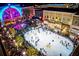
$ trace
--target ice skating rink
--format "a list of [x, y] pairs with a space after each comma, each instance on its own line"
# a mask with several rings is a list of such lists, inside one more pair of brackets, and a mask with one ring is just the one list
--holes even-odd
[[51, 56], [66, 56], [70, 55], [73, 50], [74, 47], [73, 46], [72, 40], [71, 42], [70, 39], [67, 38], [62, 36], [50, 31], [45, 29], [40, 28], [38, 29], [32, 29], [32, 30], [25, 33], [24, 36], [26, 41], [27, 41], [32, 45], [39, 51], [41, 51], [44, 55]]

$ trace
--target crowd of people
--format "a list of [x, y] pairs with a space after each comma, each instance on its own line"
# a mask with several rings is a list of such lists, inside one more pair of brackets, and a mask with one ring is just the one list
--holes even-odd
[[[2, 43], [3, 46], [5, 51], [6, 55], [29, 55], [27, 56], [36, 55], [40, 55], [42, 54], [38, 54], [41, 52], [37, 51], [37, 49], [36, 49], [29, 44], [24, 42], [26, 41], [25, 40], [23, 36], [23, 33], [31, 29], [29, 28], [32, 27], [33, 23], [35, 27], [36, 25], [34, 20], [32, 20], [32, 21], [28, 19], [26, 19], [21, 22], [19, 21], [18, 23], [9, 25], [7, 26], [0, 27], [0, 31], [1, 29], [0, 34], [0, 35]], [[18, 28], [17, 24], [21, 25], [21, 29], [18, 30], [19, 26]], [[16, 29], [16, 27], [17, 27], [17, 28]], [[28, 53], [27, 54], [27, 52], [28, 52]]]
[[[8, 55], [39, 55], [38, 52], [34, 47], [31, 47], [31, 49], [36, 50], [34, 51], [34, 54], [33, 54], [33, 52], [30, 52], [31, 51], [30, 48], [27, 48], [31, 46], [26, 46], [27, 44], [24, 43], [25, 39], [23, 36], [24, 34], [25, 33], [33, 29], [36, 29], [36, 28], [42, 27], [43, 30], [44, 32], [45, 30], [49, 30], [48, 27], [46, 24], [42, 23], [42, 21], [40, 19], [35, 19], [33, 18], [33, 19], [24, 19], [22, 22], [19, 22], [19, 24], [21, 26], [21, 29], [19, 31], [18, 28], [20, 28], [17, 26], [18, 23], [17, 24], [14, 24], [10, 26], [3, 26], [3, 27], [1, 27], [1, 29], [0, 29], [1, 31], [0, 31], [0, 37], [2, 37], [2, 42], [4, 44], [4, 46], [6, 46], [6, 48], [5, 48], [8, 51]], [[70, 44], [65, 41], [65, 42], [62, 41], [60, 43], [67, 47], [66, 48], [68, 48], [68, 46], [70, 46]], [[75, 42], [79, 43], [77, 41], [79, 41], [78, 39], [79, 39], [79, 36], [76, 37], [74, 38], [75, 39]], [[37, 46], [37, 44], [39, 40], [39, 37], [37, 41], [35, 41], [35, 45]], [[40, 50], [42, 51], [42, 50], [46, 52], [44, 49], [41, 48]], [[40, 33], [40, 30], [38, 29], [38, 31]], [[60, 56], [63, 55], [60, 53]], [[48, 34], [48, 32], [45, 33]], [[51, 41], [54, 42], [54, 40]], [[51, 32], [49, 34], [51, 34]], [[64, 45], [64, 43], [66, 44]], [[26, 54], [28, 52], [28, 54]], [[49, 45], [50, 45], [50, 42]], [[17, 28], [16, 28], [17, 27]], [[33, 38], [33, 37], [32, 38]], [[32, 54], [31, 53], [32, 53]]]

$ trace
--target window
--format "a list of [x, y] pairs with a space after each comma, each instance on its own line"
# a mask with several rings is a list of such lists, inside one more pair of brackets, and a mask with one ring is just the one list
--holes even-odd
[[49, 16], [46, 17], [49, 18]]
[[72, 24], [76, 26], [79, 26], [79, 18], [74, 18], [74, 20]]

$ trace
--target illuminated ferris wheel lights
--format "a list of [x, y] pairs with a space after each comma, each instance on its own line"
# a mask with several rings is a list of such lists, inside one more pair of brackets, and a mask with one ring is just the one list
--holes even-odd
[[14, 6], [9, 3], [7, 6], [3, 6], [0, 13], [0, 18], [2, 23], [1, 27], [3, 27], [5, 25], [5, 21], [13, 21], [13, 19], [15, 19], [17, 17], [22, 16], [22, 8], [19, 6]]
[[9, 7], [11, 4], [8, 4]]

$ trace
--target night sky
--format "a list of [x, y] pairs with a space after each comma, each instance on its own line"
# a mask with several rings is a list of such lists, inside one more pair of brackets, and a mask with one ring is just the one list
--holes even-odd
[[[35, 6], [35, 5], [45, 5], [45, 4], [52, 4], [52, 3], [10, 3], [11, 5], [19, 5], [23, 7], [27, 7], [27, 6]], [[0, 3], [0, 6], [5, 6], [8, 5], [9, 3]], [[57, 3], [53, 3], [53, 4], [57, 4]], [[59, 3], [58, 3], [59, 4]]]
[[[19, 5], [23, 7], [24, 7], [27, 6], [25, 7], [30, 6], [41, 5], [45, 4], [47, 3], [10, 3], [12, 5]], [[5, 6], [9, 4], [9, 3], [0, 3], [0, 6]]]
[[[3, 6], [7, 6], [9, 4], [14, 5], [18, 5], [22, 7], [26, 7], [31, 6], [39, 5], [52, 4], [57, 4], [57, 3], [0, 3], [0, 7]], [[45, 8], [48, 10], [52, 10], [61, 11], [72, 12], [76, 12], [74, 13], [79, 14], [79, 8], [75, 9], [62, 8]], [[58, 5], [59, 4], [61, 3], [58, 3]], [[62, 2], [61, 4], [63, 4]]]

